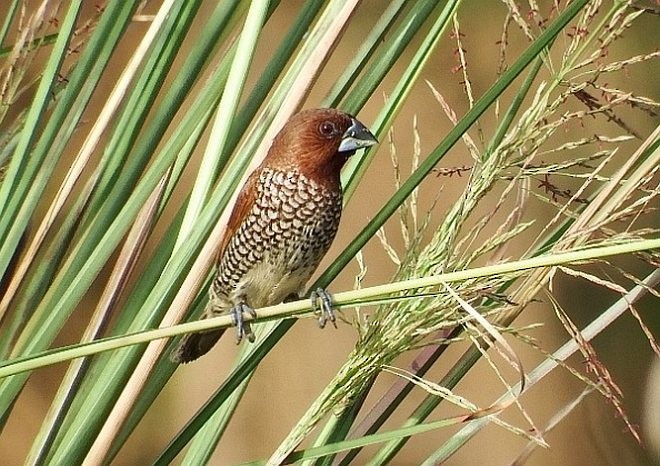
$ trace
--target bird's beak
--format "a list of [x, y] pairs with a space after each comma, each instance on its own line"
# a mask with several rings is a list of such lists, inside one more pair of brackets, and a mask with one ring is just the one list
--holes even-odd
[[361, 148], [369, 147], [378, 143], [378, 142], [374, 135], [360, 122], [356, 119], [352, 118], [352, 122], [350, 126], [343, 135], [337, 152], [347, 152], [354, 151]]

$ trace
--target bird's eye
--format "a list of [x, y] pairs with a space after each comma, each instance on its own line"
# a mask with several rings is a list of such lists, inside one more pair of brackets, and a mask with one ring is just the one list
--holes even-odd
[[337, 130], [336, 126], [333, 122], [329, 121], [325, 121], [320, 124], [319, 129], [320, 134], [327, 138], [332, 137], [336, 134]]

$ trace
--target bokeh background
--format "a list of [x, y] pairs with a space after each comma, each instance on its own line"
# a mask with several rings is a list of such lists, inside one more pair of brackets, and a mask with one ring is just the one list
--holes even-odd
[[[356, 331], [345, 323], [321, 332], [311, 318], [299, 322], [260, 366], [211, 464], [226, 465], [268, 456], [338, 369], [356, 341]], [[226, 335], [207, 357], [180, 368], [113, 464], [120, 465], [149, 464], [167, 443], [222, 382], [237, 351], [232, 337]], [[536, 450], [528, 464], [537, 465], [653, 464], [653, 455], [633, 439], [609, 402], [593, 393], [545, 438], [551, 448]], [[460, 117], [469, 108], [460, 73], [456, 73], [455, 41], [449, 35], [441, 41], [394, 125], [393, 141], [404, 174], [408, 174], [413, 152], [414, 120], [420, 137], [422, 157], [434, 148], [452, 126], [425, 82], [433, 84]], [[655, 382], [648, 378], [654, 355], [634, 318], [627, 314], [594, 341], [596, 350], [624, 394], [625, 409], [633, 422], [642, 425], [646, 407], [642, 400], [646, 390], [660, 390], [657, 372]], [[496, 78], [499, 41], [506, 9], [501, 2], [480, 0], [464, 3], [459, 16], [470, 79], [475, 96], [481, 95]], [[11, 465], [22, 463], [66, 368], [62, 365], [39, 370], [31, 376], [0, 439], [0, 464]], [[387, 141], [382, 141], [379, 152], [343, 217], [339, 234], [324, 263], [328, 264], [394, 192], [393, 171]], [[371, 28], [386, 2], [379, 0], [363, 0], [304, 106], [316, 107], [359, 45], [363, 32]], [[559, 369], [520, 400], [539, 427], [543, 427], [559, 409], [579, 394], [585, 384], [563, 369]], [[452, 465], [509, 464], [527, 442], [491, 424], [447, 463]], [[615, 294], [581, 280], [557, 277], [554, 293], [580, 327], [617, 298]], [[264, 30], [248, 82], [249, 90], [290, 24], [303, 1], [283, 0]], [[543, 324], [529, 332], [545, 350], [552, 351], [569, 338], [548, 303], [538, 302], [525, 311], [515, 325]], [[433, 213], [430, 228], [438, 224], [444, 212], [464, 189], [467, 177], [429, 177], [420, 190], [419, 212], [424, 214], [436, 199], [440, 201]], [[658, 16], [644, 15], [609, 52], [614, 56], [623, 57], [658, 49]], [[479, 405], [487, 406], [504, 391], [489, 365], [480, 362], [454, 391]], [[136, 21], [129, 29], [90, 106], [91, 115], [105, 99], [127, 59], [146, 30], [148, 24]], [[659, 99], [658, 64], [649, 63], [620, 72], [608, 85]], [[404, 465], [415, 464], [457, 430], [458, 426], [411, 438], [403, 453], [391, 464]], [[375, 239], [363, 250], [368, 271], [363, 286], [387, 283], [396, 268]], [[54, 345], [77, 342], [93, 309], [94, 296], [87, 297]], [[358, 116], [368, 125], [393, 86], [403, 65], [392, 69], [374, 98]], [[659, 299], [650, 296], [638, 308], [656, 338], [660, 331]], [[438, 381], [467, 346], [457, 342], [426, 377]], [[567, 130], [566, 139], [578, 133], [612, 133], [613, 125], [599, 117]], [[418, 388], [384, 428], [395, 428], [427, 394]], [[659, 122], [631, 111], [622, 116], [640, 134], [648, 135]], [[541, 354], [527, 345], [509, 339], [529, 370], [543, 359]], [[353, 262], [332, 285], [331, 291], [351, 290], [358, 267]], [[467, 150], [458, 146], [443, 161], [443, 167], [472, 165]], [[512, 62], [527, 43], [522, 34], [513, 26], [507, 52]], [[382, 374], [366, 403], [368, 409], [395, 379], [392, 375]], [[396, 220], [386, 226], [387, 237], [398, 252], [404, 247]], [[541, 226], [555, 213], [552, 207], [538, 203], [533, 215]], [[519, 412], [511, 406], [502, 418], [525, 428], [526, 424]], [[480, 121], [485, 135], [491, 134], [497, 119], [491, 113]], [[438, 419], [458, 412], [444, 405], [432, 419]], [[639, 277], [648, 272], [637, 264], [623, 264]], [[579, 356], [569, 360], [572, 366], [584, 372], [584, 363]], [[147, 3], [145, 13], [156, 12], [159, 1]], [[372, 450], [366, 449], [355, 464], [363, 464]], [[512, 255], [524, 251], [524, 239], [511, 251]], [[204, 0], [202, 10], [214, 8], [215, 1]], [[94, 2], [87, 2], [85, 15], [93, 14]], [[548, 13], [552, 2], [540, 2], [542, 11]], [[619, 155], [624, 160], [629, 146], [622, 144]], [[83, 126], [79, 132], [79, 145], [89, 128]], [[403, 357], [398, 363], [403, 368], [412, 358]], [[97, 281], [100, 290], [107, 276], [101, 275]], [[64, 163], [58, 176], [63, 177], [68, 166]], [[647, 222], [658, 225], [657, 214]], [[29, 104], [29, 89], [22, 97]], [[179, 55], [185, 58], [187, 43]], [[38, 2], [26, 2], [28, 8]], [[490, 209], [487, 202], [480, 209]]]

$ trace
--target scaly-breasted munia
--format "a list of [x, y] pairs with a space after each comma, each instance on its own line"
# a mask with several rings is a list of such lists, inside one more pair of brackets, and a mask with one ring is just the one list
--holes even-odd
[[[204, 314], [204, 318], [230, 313], [237, 328], [238, 342], [245, 336], [254, 340], [249, 325], [243, 319], [244, 311], [254, 316], [254, 309], [279, 303], [290, 298], [297, 298], [329, 248], [337, 231], [342, 209], [342, 193], [339, 174], [347, 159], [358, 149], [373, 145], [378, 141], [369, 130], [354, 117], [334, 109], [311, 109], [299, 113], [292, 117], [274, 139], [264, 161], [249, 177], [239, 194], [219, 249], [216, 275], [209, 289], [210, 298]], [[220, 329], [186, 335], [170, 357], [175, 362], [189, 362], [208, 352], [224, 332]], [[327, 294], [321, 289], [312, 293], [314, 301], [320, 297], [324, 304], [319, 322], [322, 327], [325, 322], [324, 310], [334, 319]]]

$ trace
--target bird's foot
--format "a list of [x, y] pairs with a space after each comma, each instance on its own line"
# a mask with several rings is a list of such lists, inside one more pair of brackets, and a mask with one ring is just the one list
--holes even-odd
[[332, 305], [332, 298], [330, 294], [322, 288], [318, 288], [310, 293], [310, 297], [314, 311], [319, 314], [318, 321], [320, 327], [324, 328], [328, 320], [332, 323], [335, 328], [337, 328], [336, 321], [336, 315]]
[[244, 314], [248, 314], [253, 318], [257, 317], [255, 310], [245, 302], [241, 302], [236, 304], [231, 308], [230, 313], [233, 325], [236, 327], [236, 343], [239, 344], [245, 336], [250, 342], [254, 342], [255, 338], [250, 326], [249, 322], [245, 321]]

